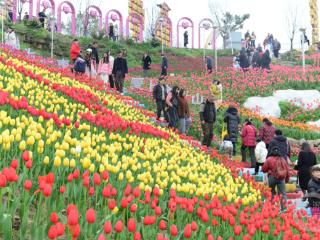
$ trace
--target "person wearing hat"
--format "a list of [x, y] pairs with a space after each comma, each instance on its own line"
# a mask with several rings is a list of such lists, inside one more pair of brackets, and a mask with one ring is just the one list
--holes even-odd
[[123, 51], [119, 51], [118, 57], [115, 59], [112, 73], [115, 77], [115, 83], [117, 91], [121, 93], [121, 94], [123, 93], [123, 89], [124, 81], [125, 77], [128, 72], [128, 68], [126, 59], [123, 56]]
[[241, 152], [242, 158], [242, 162], [246, 162], [246, 149], [249, 149], [250, 156], [251, 162], [251, 168], [255, 168], [256, 165], [255, 150], [256, 143], [257, 131], [253, 124], [252, 123], [252, 119], [246, 119], [245, 122], [245, 124], [242, 130], [241, 135], [242, 141]]

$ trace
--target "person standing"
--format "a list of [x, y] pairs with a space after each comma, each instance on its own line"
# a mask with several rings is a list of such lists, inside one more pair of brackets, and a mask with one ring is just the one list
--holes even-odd
[[188, 31], [185, 31], [183, 37], [184, 35], [184, 47], [187, 48], [188, 42]]
[[40, 12], [38, 14], [39, 21], [42, 27], [44, 28], [45, 26], [45, 20], [47, 17], [45, 13], [45, 9]]
[[179, 117], [178, 114], [178, 106], [179, 102], [178, 98], [179, 94], [179, 88], [178, 86], [174, 86], [170, 92], [168, 94], [166, 98], [166, 103], [168, 107], [169, 123], [169, 127], [176, 128], [177, 128], [178, 124]]
[[77, 58], [79, 55], [81, 50], [79, 44], [78, 39], [74, 39], [71, 45], [70, 52], [70, 57], [71, 63], [74, 63]]
[[275, 132], [275, 137], [270, 141], [268, 149], [268, 156], [272, 153], [274, 148], [278, 148], [282, 157], [286, 159], [289, 159], [290, 157], [290, 151], [291, 151], [289, 143], [286, 137], [284, 137], [281, 130], [277, 129]]
[[255, 69], [259, 67], [260, 58], [260, 54], [258, 49], [256, 49], [253, 54], [251, 63], [252, 67], [253, 68]]
[[167, 57], [163, 54], [161, 54], [162, 58], [161, 71], [161, 76], [167, 76], [168, 72], [167, 74], [168, 68], [168, 61]]
[[269, 146], [269, 145], [272, 139], [274, 138], [276, 129], [275, 128], [272, 123], [268, 118], [264, 118], [263, 121], [263, 125], [259, 130], [259, 136], [262, 141], [266, 144], [266, 147], [268, 150]]
[[124, 81], [126, 74], [128, 74], [127, 60], [123, 57], [123, 50], [119, 51], [118, 57], [115, 59], [113, 68], [112, 72], [115, 77], [115, 84], [117, 91], [123, 94], [123, 89]]
[[281, 49], [281, 45], [280, 43], [276, 38], [273, 43], [273, 50], [275, 58], [279, 58], [279, 52]]
[[279, 148], [277, 148], [277, 147], [273, 149], [272, 155], [269, 156], [266, 160], [262, 168], [263, 172], [268, 174], [268, 184], [271, 189], [272, 197], [272, 198], [275, 196], [276, 192], [276, 187], [277, 189], [278, 195], [280, 196], [280, 200], [281, 210], [283, 211], [285, 208], [285, 204], [287, 199], [286, 195], [285, 182], [289, 180], [289, 166], [286, 160], [281, 156], [281, 152]]
[[92, 47], [91, 45], [92, 52], [91, 54], [94, 66], [97, 71], [99, 63], [100, 62], [99, 58], [98, 49], [97, 51], [98, 45], [98, 43], [97, 42], [93, 42]]
[[253, 124], [251, 119], [247, 119], [246, 118], [244, 127], [241, 133], [242, 141], [241, 152], [242, 158], [242, 162], [246, 162], [246, 149], [249, 149], [250, 156], [251, 162], [251, 168], [255, 168], [256, 166], [255, 152], [256, 141], [257, 131]]
[[98, 73], [100, 77], [106, 85], [109, 85], [109, 76], [112, 72], [112, 69], [110, 65], [110, 60], [109, 51], [106, 51], [103, 58], [100, 60], [98, 68]]
[[255, 32], [252, 32], [251, 37], [251, 47], [255, 48], [256, 35]]
[[110, 23], [109, 28], [109, 40], [111, 40], [115, 41], [115, 37], [114, 39], [115, 35], [114, 32], [114, 28], [113, 23]]
[[206, 65], [206, 70], [208, 74], [211, 74], [213, 70], [213, 59], [211, 57], [207, 56], [205, 57]]
[[110, 72], [111, 72], [109, 76], [109, 80], [110, 88], [114, 88], [115, 87], [113, 75], [112, 73], [114, 65], [114, 58], [111, 54], [111, 53], [110, 49], [108, 52], [109, 56], [109, 64]]
[[309, 205], [311, 209], [311, 214], [318, 217], [319, 220], [320, 218], [320, 173], [320, 164], [313, 166], [311, 170], [311, 179], [308, 184], [308, 199]]
[[255, 153], [256, 161], [255, 171], [254, 175], [256, 175], [259, 173], [259, 169], [261, 165], [262, 167], [266, 159], [268, 154], [268, 149], [267, 151], [266, 145], [259, 137], [257, 140], [257, 144], [255, 148]]
[[148, 77], [149, 73], [149, 70], [152, 68], [150, 67], [152, 62], [151, 57], [147, 54], [149, 53], [145, 53], [142, 59], [143, 69], [143, 73], [144, 77]]
[[216, 120], [216, 110], [213, 96], [209, 96], [206, 100], [205, 102], [201, 103], [200, 108], [200, 117], [203, 133], [203, 138], [202, 145], [205, 146], [210, 147], [213, 137], [213, 126]]
[[224, 117], [224, 121], [227, 125], [227, 130], [229, 138], [233, 145], [233, 154], [235, 157], [236, 153], [236, 144], [239, 132], [238, 129], [240, 122], [240, 118], [238, 112], [238, 111], [235, 107], [229, 106], [229, 107], [226, 112]]
[[249, 60], [246, 53], [245, 49], [242, 49], [240, 52], [239, 60], [239, 64], [242, 69], [244, 72], [248, 71], [250, 66], [249, 64]]
[[300, 153], [299, 153], [297, 165], [296, 165], [294, 169], [298, 171], [298, 175], [299, 185], [304, 194], [305, 195], [308, 189], [308, 184], [311, 178], [311, 176], [310, 171], [313, 166], [317, 164], [317, 161], [316, 156], [312, 151], [310, 145], [306, 142], [305, 141], [302, 145]]
[[271, 57], [270, 56], [270, 51], [267, 49], [263, 55], [261, 61], [261, 68], [263, 69], [270, 70]]
[[17, 48], [17, 38], [15, 33], [12, 28], [8, 28], [6, 33], [5, 36], [5, 43], [11, 47], [13, 48]]
[[188, 132], [191, 121], [189, 107], [188, 102], [186, 97], [186, 93], [184, 89], [181, 89], [179, 93], [178, 103], [178, 107], [179, 125], [179, 129], [180, 133], [185, 134]]
[[159, 120], [161, 116], [162, 111], [164, 116], [165, 116], [165, 111], [167, 92], [167, 88], [164, 82], [165, 80], [163, 77], [159, 78], [158, 83], [153, 89], [153, 97], [156, 102], [157, 110], [157, 120]]
[[114, 34], [113, 41], [118, 41], [119, 39], [119, 31], [117, 23], [114, 27]]

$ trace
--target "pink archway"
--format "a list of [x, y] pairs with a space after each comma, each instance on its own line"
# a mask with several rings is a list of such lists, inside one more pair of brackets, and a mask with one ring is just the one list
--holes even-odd
[[119, 36], [123, 36], [123, 18], [121, 14], [118, 10], [113, 9], [109, 11], [108, 12], [106, 15], [106, 29], [107, 33], [109, 30], [109, 25], [110, 19], [113, 22], [119, 22]]
[[[214, 25], [213, 21], [212, 20], [208, 18], [206, 18], [202, 19], [199, 23], [198, 30], [198, 40], [199, 50], [201, 47], [201, 29], [202, 29], [206, 30], [213, 29]], [[216, 39], [212, 39], [214, 43], [215, 40]], [[214, 47], [214, 44], [211, 45]]]
[[143, 29], [144, 31], [143, 17], [135, 13], [131, 13], [127, 18], [126, 25], [126, 34], [129, 39], [130, 35], [130, 23], [137, 23], [137, 20], [139, 23], [139, 27], [140, 29], [138, 41], [141, 42], [143, 42]]
[[75, 9], [73, 5], [73, 4], [68, 1], [64, 1], [59, 4], [57, 10], [57, 32], [61, 32], [61, 27], [62, 23], [61, 16], [62, 12], [66, 14], [71, 14], [71, 33], [72, 35], [76, 35], [76, 22]]
[[[32, 19], [33, 15], [33, 0], [21, 0], [21, 4], [23, 4], [23, 5], [28, 2], [29, 2], [29, 19]], [[19, 0], [13, 0], [13, 22], [15, 23], [17, 20], [17, 1]]]
[[41, 6], [42, 8], [42, 9], [46, 10], [47, 9], [51, 9], [51, 14], [54, 15], [55, 15], [55, 4], [54, 0], [37, 0], [36, 11], [37, 17], [38, 15], [41, 10]]
[[89, 19], [89, 17], [91, 17], [95, 19], [95, 18], [99, 18], [98, 21], [98, 28], [100, 32], [102, 29], [102, 12], [100, 8], [96, 6], [92, 5], [91, 5], [87, 7], [86, 12], [87, 13], [86, 16], [86, 23], [88, 23]]
[[[172, 46], [173, 42], [172, 26], [172, 22], [170, 18], [168, 17], [162, 17], [163, 21], [164, 21], [163, 24], [163, 26], [167, 26], [166, 25], [169, 27], [170, 37], [170, 47]], [[158, 18], [156, 22], [156, 26], [159, 26], [160, 24], [159, 20], [162, 18], [159, 18]]]
[[185, 29], [191, 28], [192, 30], [192, 48], [194, 48], [194, 25], [193, 21], [189, 18], [188, 17], [184, 17], [180, 19], [177, 24], [177, 46], [179, 49], [179, 33], [180, 27], [181, 27]]

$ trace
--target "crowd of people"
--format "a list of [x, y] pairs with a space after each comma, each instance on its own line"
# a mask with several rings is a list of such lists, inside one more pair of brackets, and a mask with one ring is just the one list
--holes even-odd
[[256, 36], [254, 32], [251, 35], [248, 30], [242, 43], [242, 48], [238, 54], [238, 55], [234, 57], [234, 68], [241, 68], [245, 72], [251, 67], [254, 69], [265, 69], [266, 71], [270, 71], [270, 65], [273, 55], [275, 58], [279, 58], [279, 52], [281, 49], [281, 44], [278, 40], [274, 38], [272, 34], [268, 34], [263, 43], [263, 48], [259, 43], [256, 47]]

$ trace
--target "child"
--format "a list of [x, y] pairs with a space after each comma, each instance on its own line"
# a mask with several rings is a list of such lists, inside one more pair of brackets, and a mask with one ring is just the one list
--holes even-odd
[[233, 146], [232, 141], [231, 143], [228, 133], [224, 138], [220, 146], [220, 152], [221, 150], [224, 154], [228, 154], [231, 161], [232, 158], [233, 152]]
[[100, 60], [98, 68], [98, 73], [99, 75], [106, 85], [110, 84], [109, 83], [109, 75], [111, 75], [112, 71], [111, 66], [110, 68], [109, 51], [106, 51], [104, 55], [103, 59]]
[[308, 197], [309, 205], [311, 209], [311, 212], [313, 216], [317, 216], [320, 220], [320, 164], [313, 166], [311, 170], [311, 179], [308, 184]]
[[85, 73], [86, 67], [86, 61], [81, 57], [83, 56], [79, 55], [78, 56], [75, 61], [74, 66], [74, 70], [76, 75], [81, 75]]
[[253, 175], [257, 175], [259, 171], [259, 167], [262, 166], [263, 166], [264, 163], [268, 154], [268, 149], [267, 151], [266, 145], [259, 137], [257, 140], [257, 144], [255, 150], [255, 156], [257, 161], [256, 163], [255, 170], [255, 174]]

